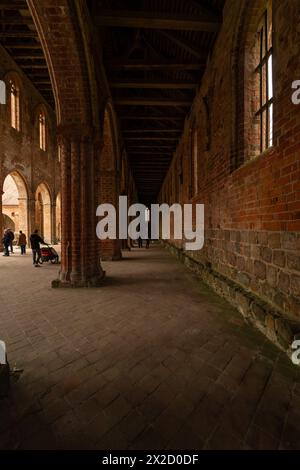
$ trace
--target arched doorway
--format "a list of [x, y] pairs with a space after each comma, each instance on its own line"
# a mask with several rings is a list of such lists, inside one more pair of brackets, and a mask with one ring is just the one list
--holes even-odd
[[51, 227], [51, 200], [50, 193], [47, 187], [43, 182], [36, 188], [35, 199], [35, 226], [39, 231], [40, 235], [44, 238], [46, 242], [51, 243], [52, 241], [51, 232], [52, 234]]
[[4, 180], [3, 186], [2, 203], [2, 218], [3, 228], [9, 228], [17, 235], [20, 229], [28, 236], [28, 193], [25, 181], [21, 175], [16, 171], [13, 172], [9, 173]]
[[55, 216], [56, 220], [56, 242], [59, 243], [61, 242], [61, 195], [60, 191], [57, 195], [56, 200], [56, 212]]

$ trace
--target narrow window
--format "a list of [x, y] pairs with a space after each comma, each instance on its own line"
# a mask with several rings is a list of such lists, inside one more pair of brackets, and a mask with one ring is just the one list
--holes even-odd
[[259, 108], [256, 113], [259, 120], [260, 144], [260, 152], [264, 151], [273, 145], [273, 62], [272, 57], [273, 53], [272, 34], [272, 27], [271, 12], [267, 9], [264, 14], [263, 20], [258, 33], [259, 49], [258, 58], [259, 56], [259, 62], [256, 68], [256, 72], [259, 76]]
[[46, 150], [46, 125], [45, 116], [43, 112], [42, 111], [39, 115], [39, 141], [40, 149], [44, 151]]
[[13, 82], [15, 81], [10, 80], [10, 96], [11, 118], [11, 126], [18, 131], [20, 130], [20, 98], [19, 89], [15, 83]]

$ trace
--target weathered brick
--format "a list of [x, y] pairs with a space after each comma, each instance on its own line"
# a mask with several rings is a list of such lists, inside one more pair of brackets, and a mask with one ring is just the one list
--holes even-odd
[[293, 270], [300, 271], [300, 256], [294, 253], [288, 253], [287, 256], [287, 266], [288, 268]]
[[295, 275], [291, 275], [290, 280], [291, 278], [291, 289], [294, 295], [300, 295], [300, 276]]
[[262, 260], [268, 263], [270, 263], [272, 260], [272, 250], [269, 248], [265, 246], [262, 246], [260, 250], [260, 253]]
[[288, 293], [288, 292], [290, 285], [290, 278], [289, 274], [282, 272], [280, 272], [279, 275], [278, 284], [278, 288], [282, 291]]
[[255, 277], [256, 275], [258, 279], [265, 280], [266, 278], [266, 271], [267, 273], [266, 264], [264, 263], [256, 260], [254, 263], [254, 271]]
[[286, 255], [284, 251], [280, 250], [274, 250], [273, 253], [273, 263], [277, 266], [281, 267], [285, 267], [286, 261]]
[[273, 249], [277, 249], [281, 248], [281, 234], [279, 233], [268, 233], [268, 246]]
[[275, 287], [277, 284], [277, 279], [278, 269], [272, 266], [268, 266], [267, 271], [267, 282], [271, 285], [269, 286]]

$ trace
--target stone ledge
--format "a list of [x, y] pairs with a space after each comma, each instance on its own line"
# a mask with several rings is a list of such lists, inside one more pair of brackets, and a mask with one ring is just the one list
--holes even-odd
[[291, 358], [293, 351], [291, 347], [294, 340], [299, 337], [300, 329], [300, 324], [284, 317], [280, 312], [251, 292], [246, 291], [243, 287], [219, 273], [213, 270], [210, 266], [206, 266], [200, 262], [190, 257], [187, 253], [164, 240], [163, 245], [186, 266], [197, 275], [218, 294], [225, 299], [239, 311], [247, 322], [253, 325], [278, 347], [283, 351]]

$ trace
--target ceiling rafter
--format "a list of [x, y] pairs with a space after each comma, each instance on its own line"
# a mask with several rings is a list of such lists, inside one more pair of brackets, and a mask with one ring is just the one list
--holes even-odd
[[221, 23], [217, 17], [216, 19], [206, 15], [200, 15], [199, 17], [179, 15], [170, 12], [168, 13], [162, 12], [158, 13], [150, 11], [117, 10], [96, 8], [93, 14], [94, 23], [98, 26], [135, 28], [158, 29], [195, 31], [208, 32], [215, 32], [219, 30]]

